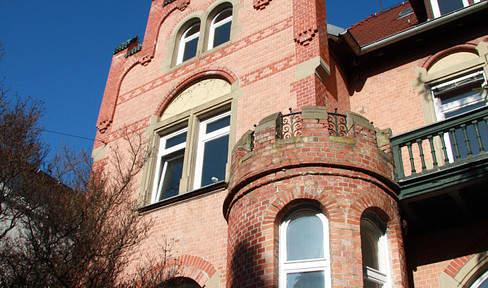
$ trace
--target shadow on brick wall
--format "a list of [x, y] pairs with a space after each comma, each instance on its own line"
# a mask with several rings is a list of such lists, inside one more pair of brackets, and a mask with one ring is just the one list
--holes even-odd
[[249, 244], [251, 241], [241, 241], [235, 248], [233, 252], [233, 256], [231, 264], [231, 268], [229, 280], [231, 281], [230, 287], [234, 288], [255, 287], [265, 287], [265, 280], [261, 276], [265, 274], [264, 265], [258, 265], [258, 254], [255, 248]]

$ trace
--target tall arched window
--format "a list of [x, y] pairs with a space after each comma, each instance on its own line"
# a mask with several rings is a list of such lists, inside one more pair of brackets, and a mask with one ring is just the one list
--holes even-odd
[[183, 62], [196, 56], [198, 44], [200, 33], [200, 22], [194, 24], [187, 28], [180, 38], [178, 52], [177, 60], [176, 64], [179, 64]]
[[323, 213], [308, 208], [296, 211], [284, 219], [280, 226], [279, 252], [280, 266], [280, 288], [299, 288], [303, 287], [320, 288], [330, 287], [331, 283], [330, 278], [330, 261], [328, 231], [328, 220]]
[[390, 287], [389, 280], [389, 268], [388, 245], [386, 234], [386, 228], [382, 222], [373, 214], [368, 213], [362, 217], [360, 224], [361, 243], [363, 267], [364, 288], [385, 288]]
[[215, 15], [210, 24], [209, 36], [208, 43], [208, 51], [230, 40], [230, 36], [232, 21], [232, 8], [226, 8], [221, 11]]

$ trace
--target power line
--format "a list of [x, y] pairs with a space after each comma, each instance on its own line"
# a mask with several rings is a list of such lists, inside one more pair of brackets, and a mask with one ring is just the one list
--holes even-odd
[[81, 139], [94, 141], [95, 139], [87, 137], [75, 135], [61, 132], [49, 130], [44, 130], [42, 131], [54, 134], [62, 135], [70, 137], [77, 138]]

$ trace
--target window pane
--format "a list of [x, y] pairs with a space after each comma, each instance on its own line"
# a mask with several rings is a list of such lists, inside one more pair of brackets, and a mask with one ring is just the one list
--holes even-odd
[[321, 221], [316, 215], [307, 215], [294, 219], [289, 223], [286, 234], [287, 244], [287, 261], [323, 258], [324, 256], [324, 249], [323, 245], [324, 241], [323, 236], [323, 226]]
[[[440, 85], [440, 87], [433, 90], [434, 96], [440, 100], [440, 109], [445, 119], [482, 107], [486, 105], [476, 89], [480, 87], [484, 79], [482, 74], [477, 74], [466, 76], [445, 85]], [[465, 140], [463, 129], [456, 129], [455, 133], [455, 137], [450, 133], [446, 133], [444, 138], [446, 146], [450, 148], [449, 152], [451, 160], [458, 160], [455, 144], [457, 142], [460, 157], [465, 159], [468, 155], [467, 144]], [[468, 125], [467, 130], [469, 145], [473, 154], [479, 154], [480, 148], [476, 134], [474, 125]], [[483, 146], [488, 148], [488, 131], [485, 122], [480, 122], [478, 126]]]
[[383, 287], [383, 284], [379, 284], [374, 282], [370, 280], [364, 279], [364, 288], [379, 288]]
[[230, 116], [228, 116], [213, 122], [207, 124], [206, 130], [206, 134], [210, 133], [219, 129], [230, 126]]
[[214, 23], [216, 23], [232, 15], [232, 9], [227, 9], [225, 10], [218, 14], [219, 15], [215, 18]]
[[446, 14], [464, 7], [462, 0], [438, 0], [438, 3], [441, 14], [442, 15]]
[[229, 41], [230, 39], [231, 22], [228, 22], [216, 28], [215, 29], [215, 33], [213, 47], [215, 47], [219, 45]]
[[167, 139], [166, 142], [165, 149], [170, 148], [182, 143], [186, 142], [186, 133], [182, 133], [182, 134], [177, 135], [173, 137]]
[[184, 61], [194, 57], [196, 54], [198, 41], [199, 37], [197, 37], [185, 43], [184, 55], [182, 61]]
[[163, 170], [165, 168], [164, 175], [161, 190], [158, 201], [171, 197], [178, 195], [179, 189], [180, 180], [182, 175], [183, 161], [183, 154], [181, 151], [178, 155], [165, 161]]
[[287, 288], [321, 288], [325, 287], [324, 271], [319, 271], [317, 272], [293, 273], [287, 274]]
[[207, 185], [225, 180], [225, 168], [227, 161], [227, 156], [229, 136], [225, 134], [225, 136], [219, 138], [205, 143], [203, 161], [202, 179], [201, 184], [202, 187]]
[[190, 27], [187, 31], [184, 36], [186, 38], [191, 36], [199, 32], [200, 28], [200, 25], [198, 24], [194, 24], [194, 25]]
[[378, 237], [365, 225], [361, 225], [361, 244], [362, 252], [363, 266], [367, 266], [379, 270], [378, 251]]
[[479, 288], [488, 288], [488, 280], [486, 280], [477, 287]]

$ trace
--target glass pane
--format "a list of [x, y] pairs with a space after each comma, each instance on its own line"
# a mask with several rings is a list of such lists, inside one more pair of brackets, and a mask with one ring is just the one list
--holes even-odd
[[383, 287], [383, 284], [379, 284], [369, 280], [364, 279], [364, 288], [379, 288]]
[[438, 0], [438, 3], [441, 14], [442, 15], [446, 14], [464, 7], [462, 0]]
[[231, 9], [227, 9], [223, 11], [215, 18], [214, 23], [218, 23], [220, 21], [232, 15], [232, 11]]
[[477, 287], [480, 288], [488, 288], [488, 279], [484, 281]]
[[191, 36], [199, 32], [200, 28], [200, 25], [198, 24], [194, 24], [196, 25], [191, 26], [187, 31], [184, 36], [186, 38]]
[[185, 46], [184, 55], [182, 60], [184, 61], [194, 57], [196, 54], [198, 41], [199, 37], [197, 37], [189, 41], [184, 44]]
[[166, 166], [166, 170], [163, 179], [163, 183], [158, 201], [171, 197], [178, 195], [179, 189], [180, 180], [182, 175], [183, 161], [183, 153], [180, 152], [181, 155], [178, 155], [165, 161], [164, 165]]
[[206, 130], [206, 134], [207, 134], [222, 128], [227, 127], [230, 125], [230, 116], [228, 116], [223, 118], [207, 124]]
[[325, 287], [324, 271], [319, 271], [317, 272], [292, 273], [287, 274], [287, 288], [321, 288]]
[[215, 29], [215, 33], [213, 47], [215, 47], [219, 45], [229, 41], [230, 39], [231, 21], [230, 21], [216, 28]]
[[306, 215], [292, 220], [289, 224], [286, 232], [287, 250], [287, 261], [310, 259], [323, 258], [324, 256], [324, 250], [323, 227], [322, 222], [316, 215]]
[[366, 225], [361, 225], [361, 244], [362, 254], [363, 266], [367, 266], [379, 270], [378, 251], [378, 237], [369, 229], [368, 229]]
[[186, 133], [182, 133], [182, 134], [177, 135], [173, 137], [167, 139], [166, 142], [165, 149], [170, 148], [179, 144], [186, 142]]
[[202, 178], [201, 185], [202, 187], [211, 184], [226, 180], [225, 179], [225, 168], [227, 161], [228, 143], [229, 135], [224, 136], [219, 138], [205, 143], [204, 152]]

